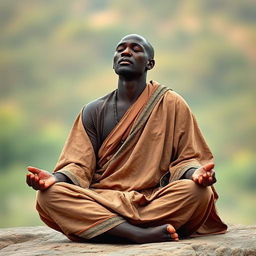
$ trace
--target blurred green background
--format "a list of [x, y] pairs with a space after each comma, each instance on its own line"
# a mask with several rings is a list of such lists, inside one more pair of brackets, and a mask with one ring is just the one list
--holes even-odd
[[256, 83], [256, 5], [256, 1], [212, 0], [194, 0], [190, 1], [180, 0], [165, 1], [161, 0], [134, 0], [48, 1], [43, 0], [29, 1], [1, 0], [0, 5], [0, 70], [1, 74], [0, 89], [0, 227], [42, 225], [34, 207], [35, 192], [25, 185], [26, 166], [30, 165], [51, 171], [56, 163], [66, 137], [77, 114], [86, 103], [115, 89], [117, 80], [112, 68], [112, 58], [116, 43], [127, 33], [137, 33], [143, 35], [154, 45], [156, 53], [156, 68], [149, 73], [149, 80], [153, 79], [173, 89], [184, 97], [191, 107], [216, 158], [216, 167], [218, 182], [216, 186], [220, 196], [218, 203], [219, 213], [227, 223], [256, 224], [256, 170], [254, 162], [256, 157], [255, 127]]

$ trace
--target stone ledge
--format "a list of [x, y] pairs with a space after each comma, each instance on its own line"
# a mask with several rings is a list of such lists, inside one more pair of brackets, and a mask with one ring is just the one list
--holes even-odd
[[35, 255], [84, 255], [89, 256], [93, 255], [102, 256], [152, 256], [178, 255], [189, 256], [193, 255], [198, 256], [214, 255], [219, 256], [223, 255], [246, 256], [256, 256], [256, 226], [230, 225], [227, 233], [223, 235], [214, 235], [181, 240], [178, 242], [164, 242], [139, 245], [135, 244], [103, 244], [81, 243], [75, 243], [70, 241], [63, 235], [47, 227], [24, 227], [0, 229], [0, 255], [8, 256]]

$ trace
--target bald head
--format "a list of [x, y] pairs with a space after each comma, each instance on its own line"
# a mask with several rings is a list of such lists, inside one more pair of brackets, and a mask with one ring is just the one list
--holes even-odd
[[147, 71], [152, 69], [155, 65], [154, 56], [154, 51], [152, 45], [143, 37], [139, 35], [135, 34], [125, 35], [117, 45], [113, 60], [113, 67], [116, 73], [120, 76], [125, 77], [128, 79], [141, 77], [146, 75]]
[[148, 40], [141, 36], [137, 34], [131, 34], [124, 36], [119, 43], [119, 44], [126, 41], [126, 40], [133, 39], [141, 43], [144, 47], [148, 55], [149, 60], [150, 59], [154, 59], [154, 50], [151, 44]]

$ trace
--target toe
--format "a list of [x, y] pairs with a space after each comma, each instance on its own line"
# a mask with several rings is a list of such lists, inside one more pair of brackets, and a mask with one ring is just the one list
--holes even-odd
[[171, 225], [170, 224], [167, 226], [167, 230], [169, 234], [172, 239], [172, 240], [177, 241], [179, 240], [179, 237], [177, 233], [176, 232], [175, 228]]
[[179, 240], [178, 234], [176, 233], [174, 233], [170, 235], [172, 239], [172, 240], [177, 241]]
[[176, 232], [175, 228], [170, 224], [167, 226], [167, 231], [171, 234]]

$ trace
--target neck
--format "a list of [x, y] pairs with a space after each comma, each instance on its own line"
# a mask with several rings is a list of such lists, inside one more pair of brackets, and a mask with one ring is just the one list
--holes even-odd
[[119, 100], [127, 102], [132, 103], [136, 100], [145, 88], [146, 86], [146, 75], [142, 76], [133, 80], [128, 80], [120, 76], [119, 75], [118, 84], [118, 98]]

